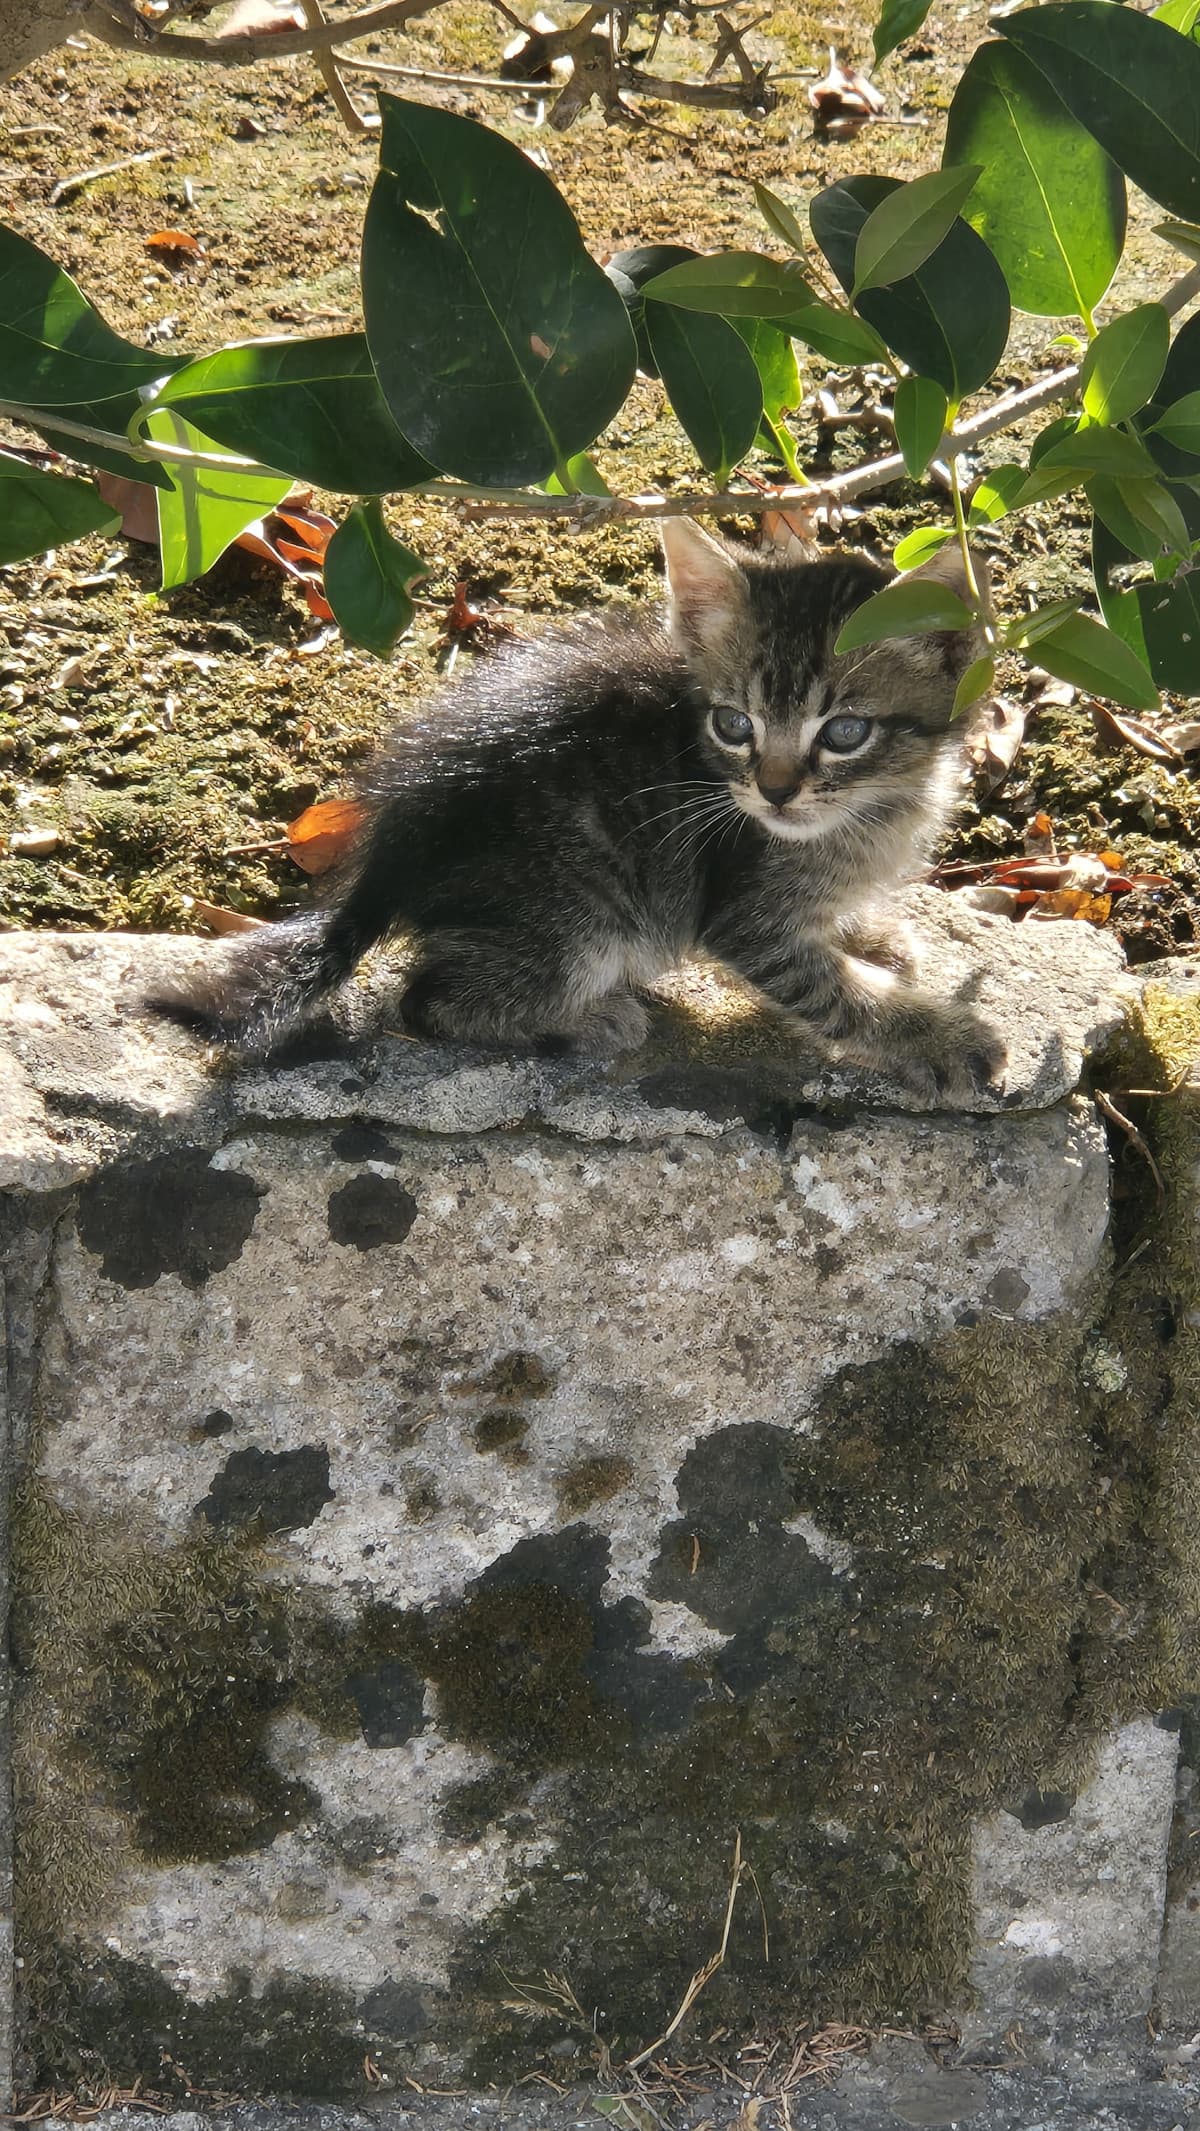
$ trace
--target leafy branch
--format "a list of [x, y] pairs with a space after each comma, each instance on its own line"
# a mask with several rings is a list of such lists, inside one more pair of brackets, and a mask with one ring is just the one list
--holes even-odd
[[[999, 651], [1031, 655], [1056, 675], [1136, 710], [1154, 706], [1160, 688], [1200, 695], [1200, 315], [1171, 328], [1200, 290], [1200, 265], [1168, 283], [1160, 300], [1097, 319], [1125, 245], [1127, 181], [1135, 182], [1168, 212], [1157, 233], [1178, 252], [1200, 262], [1200, 0], [1168, 0], [1158, 19], [1091, 0], [1062, 1], [1004, 17], [964, 70], [950, 109], [943, 167], [907, 184], [877, 174], [841, 178], [798, 210], [760, 184], [754, 194], [776, 250], [699, 254], [678, 243], [635, 247], [598, 266], [560, 193], [512, 141], [468, 119], [381, 93], [380, 166], [366, 215], [361, 261], [365, 332], [249, 343], [191, 357], [140, 350], [109, 330], [82, 292], [26, 239], [0, 231], [0, 404], [55, 448], [156, 487], [168, 583], [196, 573], [293, 479], [356, 498], [326, 590], [345, 635], [383, 653], [409, 623], [420, 561], [388, 532], [379, 499], [416, 489], [469, 514], [595, 520], [788, 510], [806, 531], [882, 485], [947, 464], [954, 522], [920, 527], [894, 553], [901, 579], [852, 621], [856, 642], [983, 622], [989, 650], [964, 679], [962, 705], [989, 687]], [[1007, 514], [1076, 492], [1091, 516], [1098, 621], [1063, 600], [1008, 621], [990, 615], [975, 555]], [[797, 350], [834, 367], [872, 373], [886, 384], [898, 450], [819, 484], [805, 479], [788, 419], [803, 397]], [[658, 380], [712, 485], [671, 495], [613, 493], [591, 456], [639, 373]], [[0, 561], [37, 551], [49, 522], [96, 522], [95, 488], [28, 463], [28, 447], [0, 464], [9, 511], [0, 522]], [[1078, 319], [1077, 360], [981, 406], [1006, 355], [1014, 302], [1034, 317]], [[620, 18], [589, 9], [553, 39], [577, 61], [561, 123], [590, 95], [621, 93]], [[977, 444], [1058, 408], [1022, 455], [967, 487], [960, 462]], [[930, 600], [930, 580], [905, 575], [951, 539], [961, 546], [971, 602]], [[733, 62], [746, 95], [763, 85], [728, 18], [718, 11], [716, 64]], [[304, 48], [331, 51], [347, 30], [398, 10], [370, 8]], [[430, 0], [398, 0], [410, 18]]]

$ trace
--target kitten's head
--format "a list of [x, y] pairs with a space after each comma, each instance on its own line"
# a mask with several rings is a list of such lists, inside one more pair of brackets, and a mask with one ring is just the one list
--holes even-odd
[[[908, 800], [916, 810], [926, 804], [940, 760], [947, 754], [956, 682], [981, 647], [977, 631], [967, 630], [891, 640], [837, 657], [832, 647], [848, 615], [892, 579], [891, 572], [858, 556], [795, 562], [739, 556], [683, 518], [663, 523], [671, 633], [694, 678], [707, 757], [725, 776], [736, 804], [775, 836], [805, 842], [856, 823], [863, 828]], [[966, 596], [961, 559], [944, 550], [924, 571]]]

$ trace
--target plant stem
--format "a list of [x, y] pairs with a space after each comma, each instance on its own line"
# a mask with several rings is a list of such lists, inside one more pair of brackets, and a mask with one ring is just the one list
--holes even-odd
[[37, 431], [47, 430], [118, 452], [141, 462], [185, 465], [219, 471], [268, 471], [257, 461], [230, 454], [206, 453], [179, 446], [160, 444], [145, 439], [135, 446], [127, 433], [114, 433], [58, 415], [54, 408], [32, 408], [9, 402], [0, 402], [0, 415]]

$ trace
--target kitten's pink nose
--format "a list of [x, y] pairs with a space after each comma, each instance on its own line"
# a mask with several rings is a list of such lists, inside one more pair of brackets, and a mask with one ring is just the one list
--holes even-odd
[[758, 787], [763, 797], [772, 805], [782, 808], [794, 795], [798, 788], [798, 782], [794, 779], [784, 782], [764, 782], [760, 775], [758, 781]]

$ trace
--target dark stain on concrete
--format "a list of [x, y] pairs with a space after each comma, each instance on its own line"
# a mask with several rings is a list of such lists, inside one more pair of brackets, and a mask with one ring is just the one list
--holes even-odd
[[385, 1661], [372, 1670], [353, 1672], [346, 1677], [345, 1686], [359, 1714], [364, 1742], [371, 1748], [392, 1748], [403, 1744], [423, 1728], [425, 1683], [412, 1666], [402, 1661]]
[[278, 1534], [311, 1526], [325, 1505], [335, 1497], [330, 1484], [329, 1452], [325, 1446], [304, 1445], [292, 1450], [269, 1452], [253, 1446], [234, 1452], [214, 1478], [208, 1495], [197, 1505], [197, 1512], [216, 1527], [249, 1529]]
[[165, 1274], [176, 1274], [186, 1287], [196, 1289], [238, 1258], [254, 1227], [264, 1188], [241, 1170], [213, 1168], [208, 1150], [184, 1148], [145, 1160], [122, 1162], [97, 1172], [83, 1187], [79, 1199], [78, 1231], [86, 1250], [101, 1258], [103, 1275], [132, 1290], [149, 1288]]
[[384, 1246], [403, 1242], [411, 1230], [418, 1212], [416, 1199], [394, 1179], [367, 1171], [355, 1177], [329, 1195], [327, 1210], [329, 1233], [334, 1242], [365, 1252]]

